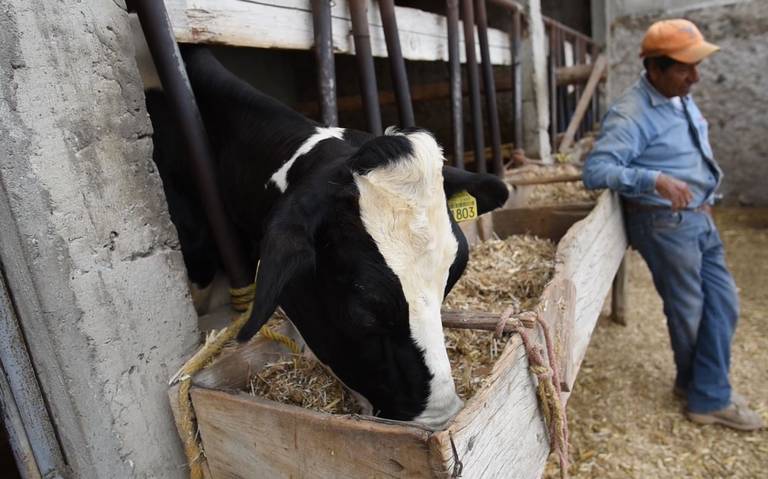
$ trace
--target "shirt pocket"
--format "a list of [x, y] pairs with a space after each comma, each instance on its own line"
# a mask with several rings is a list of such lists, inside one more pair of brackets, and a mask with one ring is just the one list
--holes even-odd
[[662, 211], [654, 213], [651, 220], [651, 225], [653, 230], [669, 230], [678, 228], [683, 220], [683, 216], [682, 212], [669, 210], [671, 211]]

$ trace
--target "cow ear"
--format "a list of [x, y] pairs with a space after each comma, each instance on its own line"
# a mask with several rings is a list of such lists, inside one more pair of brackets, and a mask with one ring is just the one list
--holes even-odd
[[466, 191], [477, 199], [478, 214], [483, 214], [500, 207], [507, 201], [509, 194], [509, 190], [505, 182], [493, 175], [487, 174], [480, 174], [466, 171], [450, 166], [443, 166], [443, 174], [444, 188], [447, 199], [455, 194]]
[[288, 282], [294, 277], [313, 272], [315, 267], [315, 253], [312, 236], [311, 224], [297, 221], [285, 222], [273, 220], [269, 224], [264, 236], [261, 241], [260, 256], [260, 261], [256, 276], [256, 291], [251, 316], [238, 335], [238, 341], [246, 341], [255, 335], [274, 312], [278, 305], [280, 295]]

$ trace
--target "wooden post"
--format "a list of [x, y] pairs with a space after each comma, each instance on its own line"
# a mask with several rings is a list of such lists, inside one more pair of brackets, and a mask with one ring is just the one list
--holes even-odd
[[620, 264], [613, 282], [611, 293], [611, 320], [622, 325], [627, 325], [626, 315], [627, 295], [627, 285], [628, 279], [627, 268], [628, 266], [626, 253]]
[[607, 60], [605, 55], [600, 55], [594, 65], [594, 68], [576, 108], [560, 145], [558, 151], [563, 152], [572, 146], [577, 129], [587, 110], [591, 103], [592, 97], [596, 89], [603, 72], [607, 65]]

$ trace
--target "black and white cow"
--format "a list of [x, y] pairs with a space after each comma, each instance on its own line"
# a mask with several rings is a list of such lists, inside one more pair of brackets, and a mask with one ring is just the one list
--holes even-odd
[[[183, 47], [183, 57], [214, 152], [217, 172], [226, 208], [254, 262], [260, 258], [254, 313], [238, 337], [242, 342], [252, 337], [280, 304], [312, 350], [345, 384], [369, 400], [379, 416], [441, 427], [463, 406], [456, 394], [444, 342], [440, 310], [443, 299], [464, 270], [469, 255], [466, 240], [448, 211], [446, 197], [465, 190], [476, 197], [480, 214], [503, 205], [509, 193], [504, 183], [490, 175], [474, 174], [443, 166], [443, 152], [431, 134], [423, 129], [391, 130], [379, 138], [358, 131], [322, 127], [251, 87], [226, 70], [206, 48]], [[197, 283], [210, 281], [217, 265], [215, 249], [187, 168], [182, 163], [177, 134], [166, 115], [161, 92], [149, 92], [147, 98], [155, 132], [156, 160], [166, 188], [171, 215], [176, 223], [190, 276]]]

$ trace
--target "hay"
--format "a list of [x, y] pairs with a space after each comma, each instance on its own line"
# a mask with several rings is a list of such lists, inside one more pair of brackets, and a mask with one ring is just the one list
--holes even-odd
[[544, 288], [552, 277], [555, 265], [555, 245], [552, 241], [529, 235], [514, 235], [502, 240], [489, 240], [472, 248], [466, 270], [444, 302], [444, 310], [479, 310], [488, 312], [501, 313], [511, 306], [515, 308], [516, 312], [530, 310], [535, 307]]
[[[533, 309], [537, 304], [540, 296], [553, 274], [555, 263], [555, 244], [548, 240], [528, 235], [515, 235], [502, 240], [490, 240], [471, 248], [469, 263], [463, 275], [446, 299], [443, 307], [448, 310], [476, 310], [501, 313], [511, 305], [517, 312]], [[506, 334], [497, 339], [488, 331], [450, 329], [445, 331], [445, 341], [457, 392], [462, 399], [469, 399], [482, 387], [494, 364], [510, 336]]]
[[[528, 235], [520, 235], [501, 240], [491, 240], [471, 248], [467, 269], [446, 300], [443, 308], [453, 310], [477, 310], [501, 313], [509, 306], [514, 306], [518, 311], [529, 310], [535, 307], [546, 284], [552, 277], [555, 263], [555, 245], [551, 241]], [[293, 357], [269, 365], [250, 378], [250, 393], [267, 399], [317, 411], [335, 414], [360, 413], [359, 408], [351, 395], [340, 382], [315, 360], [304, 357]], [[458, 394], [465, 399], [471, 398], [483, 384], [510, 335], [506, 333], [501, 339], [494, 338], [491, 331], [457, 330], [445, 330], [445, 341]]]
[[315, 411], [333, 414], [344, 414], [361, 413], [360, 408], [348, 390], [316, 360], [302, 356], [294, 356], [287, 360], [279, 361], [268, 365], [252, 377], [250, 381], [250, 394], [281, 403], [294, 405]]
[[[602, 190], [587, 190], [581, 181], [545, 184], [530, 186], [531, 192], [526, 201], [526, 206], [546, 206], [577, 203], [592, 202], [596, 201]], [[574, 164], [567, 163], [558, 165], [538, 166], [529, 166], [514, 171], [507, 178], [518, 180], [528, 180], [560, 176], [581, 174], [580, 168]]]
[[534, 186], [526, 204], [528, 206], [544, 206], [575, 203], [580, 203], [595, 202], [603, 190], [587, 190], [581, 181], [575, 182], [556, 183]]

